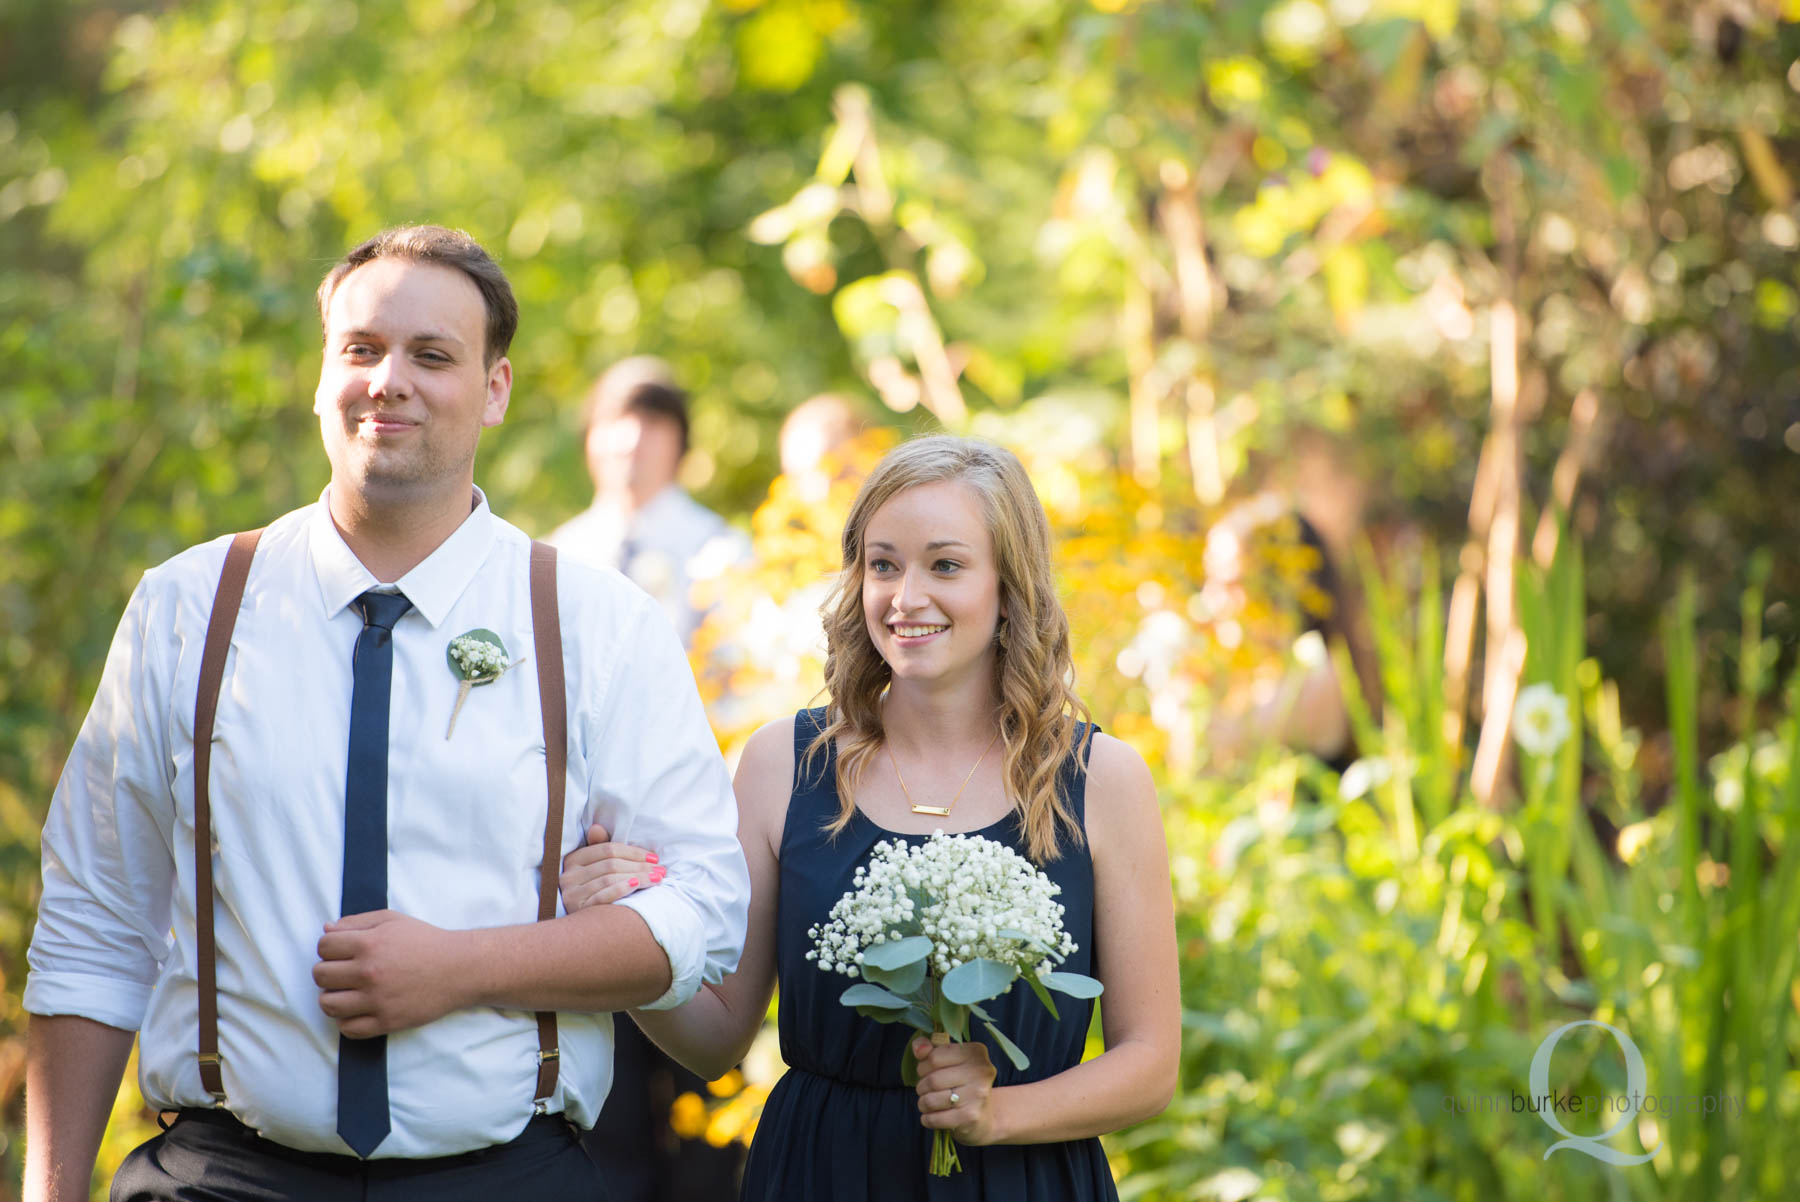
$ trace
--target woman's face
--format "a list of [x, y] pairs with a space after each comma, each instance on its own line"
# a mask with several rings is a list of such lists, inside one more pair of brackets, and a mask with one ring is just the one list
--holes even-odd
[[1000, 577], [979, 493], [962, 481], [950, 480], [915, 486], [893, 496], [874, 513], [863, 535], [862, 603], [869, 636], [896, 681], [944, 686], [967, 680], [990, 682], [997, 622], [1002, 618]]

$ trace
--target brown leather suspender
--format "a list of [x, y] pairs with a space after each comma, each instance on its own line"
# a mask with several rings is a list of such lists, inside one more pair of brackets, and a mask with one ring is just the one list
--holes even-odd
[[[562, 821], [565, 797], [567, 742], [566, 701], [560, 620], [557, 596], [555, 547], [533, 540], [530, 555], [530, 593], [546, 759], [548, 802], [543, 855], [540, 870], [539, 922], [556, 917], [561, 858]], [[555, 1091], [560, 1069], [556, 1014], [551, 1010], [536, 1013], [540, 1047], [536, 1102], [540, 1112]]]
[[[196, 934], [198, 969], [198, 1060], [202, 1085], [221, 1105], [225, 1100], [218, 1047], [216, 961], [209, 782], [212, 737], [227, 655], [261, 529], [237, 534], [229, 547], [216, 594], [203, 648], [194, 727], [195, 800]], [[530, 592], [546, 754], [548, 804], [539, 895], [539, 921], [555, 918], [560, 867], [567, 756], [566, 699], [553, 547], [533, 541], [530, 558]], [[558, 1078], [559, 1055], [555, 1012], [538, 1012], [539, 1047], [536, 1104], [540, 1113], [554, 1094]]]
[[194, 812], [199, 1072], [203, 1086], [219, 1103], [225, 1100], [218, 1047], [212, 831], [209, 788], [211, 744], [225, 661], [244, 593], [252, 558], [261, 533], [261, 529], [236, 534], [229, 548], [213, 604], [203, 648], [193, 739], [195, 782]]

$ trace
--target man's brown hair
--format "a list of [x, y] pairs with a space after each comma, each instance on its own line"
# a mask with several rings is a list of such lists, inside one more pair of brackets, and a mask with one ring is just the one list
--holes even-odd
[[318, 287], [317, 299], [322, 328], [326, 325], [330, 300], [340, 282], [355, 269], [377, 259], [392, 258], [445, 266], [461, 271], [480, 291], [486, 313], [484, 363], [490, 367], [508, 351], [517, 328], [519, 309], [509, 283], [496, 261], [468, 233], [434, 225], [412, 225], [385, 230], [352, 249], [327, 274]]

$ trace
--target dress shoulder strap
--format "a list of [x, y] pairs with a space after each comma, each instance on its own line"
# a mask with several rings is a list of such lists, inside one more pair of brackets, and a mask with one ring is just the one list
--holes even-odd
[[1077, 722], [1075, 729], [1073, 750], [1059, 768], [1059, 782], [1063, 797], [1077, 825], [1085, 825], [1085, 790], [1088, 774], [1088, 763], [1093, 744], [1093, 736], [1102, 732], [1098, 724]]

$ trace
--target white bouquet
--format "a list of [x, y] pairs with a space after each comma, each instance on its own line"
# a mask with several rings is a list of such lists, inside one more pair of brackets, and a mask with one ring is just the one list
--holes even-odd
[[[1077, 947], [1062, 925], [1063, 906], [1054, 899], [1061, 888], [1011, 848], [978, 835], [938, 833], [919, 846], [898, 840], [877, 842], [868, 865], [855, 870], [854, 887], [833, 906], [827, 922], [808, 930], [815, 947], [806, 956], [824, 970], [862, 979], [844, 992], [839, 1001], [878, 1022], [903, 1023], [939, 1041], [967, 1041], [971, 1016], [976, 1017], [1016, 1069], [1028, 1068], [1029, 1058], [995, 1026], [982, 1004], [1006, 993], [1021, 977], [1055, 1018], [1058, 1014], [1050, 990], [1087, 1000], [1101, 994], [1101, 983], [1085, 975], [1054, 970]], [[961, 1167], [949, 1131], [936, 1131], [930, 1171], [945, 1176]], [[917, 1085], [917, 1062], [908, 1038], [900, 1071], [904, 1084]]]

